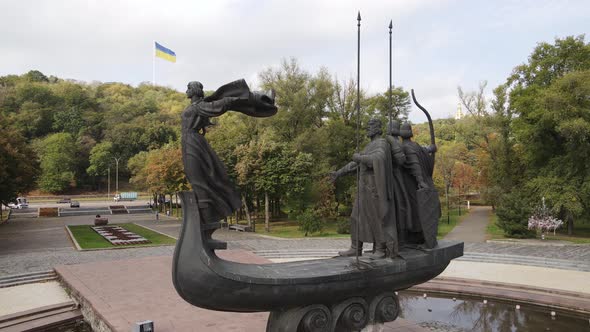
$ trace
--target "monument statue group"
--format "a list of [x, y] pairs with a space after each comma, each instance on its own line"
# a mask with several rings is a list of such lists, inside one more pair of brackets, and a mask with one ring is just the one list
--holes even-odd
[[[205, 138], [211, 119], [231, 110], [255, 117], [268, 117], [277, 113], [274, 93], [252, 92], [243, 79], [222, 86], [210, 96], [205, 98], [201, 82], [190, 82], [186, 93], [191, 102], [182, 114], [182, 154], [185, 173], [193, 190], [182, 192], [183, 224], [175, 250], [172, 270], [174, 286], [180, 296], [193, 305], [212, 310], [243, 312], [271, 311], [266, 331], [298, 332], [303, 331], [358, 331], [370, 324], [380, 324], [395, 320], [399, 313], [399, 301], [395, 292], [429, 280], [442, 272], [452, 259], [463, 255], [463, 243], [436, 240], [437, 224], [440, 213], [440, 204], [432, 179], [435, 151], [433, 127], [428, 114], [416, 101], [412, 91], [413, 102], [428, 115], [431, 132], [431, 146], [423, 147], [412, 141], [412, 130], [410, 124], [391, 121], [383, 138], [381, 120], [372, 119], [367, 122], [367, 135], [370, 141], [363, 150], [353, 155], [351, 162], [331, 174], [333, 179], [356, 172], [358, 177], [358, 187], [351, 218], [351, 247], [334, 258], [269, 264], [244, 264], [220, 259], [214, 251], [227, 249], [227, 243], [213, 239], [211, 234], [221, 227], [220, 220], [241, 207], [240, 196], [230, 180], [223, 164]], [[362, 247], [365, 242], [373, 243], [373, 251], [364, 257]]]
[[[453, 259], [463, 255], [463, 242], [436, 240], [440, 203], [432, 179], [436, 149], [433, 124], [429, 114], [417, 101], [412, 90], [412, 99], [428, 118], [431, 144], [424, 148], [412, 141], [412, 129], [409, 123], [389, 122], [384, 137], [380, 119], [368, 120], [366, 131], [370, 142], [360, 151], [358, 144], [350, 162], [330, 175], [335, 182], [340, 176], [357, 173], [357, 191], [351, 217], [351, 247], [333, 258], [268, 264], [246, 264], [220, 259], [215, 252], [227, 248], [227, 243], [212, 238], [212, 234], [221, 227], [220, 221], [241, 207], [240, 195], [232, 183], [223, 164], [205, 138], [212, 117], [217, 117], [228, 111], [235, 111], [254, 117], [268, 117], [278, 113], [274, 93], [252, 92], [244, 80], [238, 80], [222, 86], [206, 98], [201, 82], [189, 82], [186, 94], [192, 103], [181, 113], [182, 132], [181, 141], [184, 170], [193, 190], [181, 192], [183, 223], [173, 256], [172, 279], [176, 291], [188, 303], [205, 309], [236, 312], [270, 312], [266, 332], [313, 332], [354, 331], [396, 320], [400, 311], [397, 291], [428, 281], [442, 272]], [[358, 17], [358, 70], [360, 83], [360, 11]], [[357, 132], [360, 125], [360, 91], [357, 91]], [[363, 243], [373, 243], [373, 251], [363, 256]], [[390, 22], [390, 65], [391, 61], [391, 28]]]
[[436, 245], [437, 224], [440, 217], [440, 203], [432, 178], [436, 145], [423, 147], [412, 141], [413, 134], [410, 123], [404, 123], [401, 127], [398, 121], [390, 121], [386, 136], [382, 138], [382, 122], [378, 119], [369, 119], [367, 126], [367, 137], [371, 140], [362, 152], [353, 154], [351, 162], [332, 174], [334, 180], [343, 175], [358, 172], [358, 192], [355, 200], [351, 217], [351, 245], [350, 250], [339, 252], [340, 256], [353, 256], [362, 255], [363, 242], [373, 243], [373, 249], [368, 258], [376, 259], [388, 257], [397, 258], [400, 246], [411, 245], [433, 249]]

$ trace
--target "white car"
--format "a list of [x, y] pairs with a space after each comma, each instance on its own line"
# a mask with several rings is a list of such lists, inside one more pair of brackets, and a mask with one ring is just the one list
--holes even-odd
[[8, 204], [8, 207], [12, 209], [23, 209], [28, 208], [29, 205], [26, 203], [12, 203]]
[[27, 199], [23, 197], [18, 197], [15, 203], [12, 203], [8, 204], [8, 207], [12, 209], [24, 209], [29, 207]]

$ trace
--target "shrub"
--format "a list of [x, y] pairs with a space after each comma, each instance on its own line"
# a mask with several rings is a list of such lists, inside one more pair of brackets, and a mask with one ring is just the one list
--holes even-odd
[[338, 218], [337, 223], [337, 233], [340, 234], [350, 234], [350, 218]]
[[311, 233], [320, 232], [323, 228], [324, 224], [322, 219], [318, 216], [316, 214], [313, 209], [306, 209], [305, 211], [298, 215], [297, 220], [299, 224], [299, 229], [305, 232], [305, 236]]
[[528, 198], [523, 192], [512, 192], [511, 193], [505, 194], [500, 198], [496, 211], [498, 218], [498, 225], [507, 237], [518, 238], [530, 238], [535, 236], [535, 233], [528, 228], [528, 220], [532, 210], [529, 203]]

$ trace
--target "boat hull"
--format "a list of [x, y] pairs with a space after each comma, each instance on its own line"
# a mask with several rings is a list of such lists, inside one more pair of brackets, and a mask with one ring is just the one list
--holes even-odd
[[338, 257], [326, 259], [285, 263], [265, 264], [245, 264], [221, 260], [214, 252], [216, 248], [222, 248], [224, 244], [211, 240], [211, 234], [216, 230], [215, 226], [201, 223], [195, 195], [191, 192], [181, 192], [181, 196], [184, 215], [182, 230], [175, 249], [173, 264], [173, 283], [179, 295], [185, 300], [193, 305], [211, 310], [241, 312], [274, 311], [281, 308], [289, 308], [317, 304], [330, 305], [354, 297], [368, 298], [384, 292], [390, 292], [405, 289], [432, 279], [442, 272], [453, 258], [463, 256], [463, 242], [441, 241], [437, 247], [429, 250], [406, 249], [400, 250], [400, 258], [372, 260], [362, 258], [358, 265], [355, 258]]

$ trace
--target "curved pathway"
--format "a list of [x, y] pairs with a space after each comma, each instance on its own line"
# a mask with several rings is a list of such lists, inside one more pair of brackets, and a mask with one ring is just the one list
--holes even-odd
[[469, 215], [463, 217], [460, 223], [450, 232], [445, 237], [446, 240], [455, 240], [467, 242], [486, 242], [486, 230], [489, 220], [489, 215], [491, 211], [491, 206], [472, 206]]

